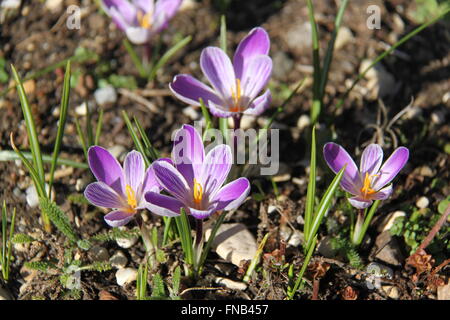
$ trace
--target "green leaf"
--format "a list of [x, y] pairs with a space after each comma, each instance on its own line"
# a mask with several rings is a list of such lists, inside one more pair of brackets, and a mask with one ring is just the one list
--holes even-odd
[[26, 234], [21, 233], [17, 233], [17, 235], [16, 233], [12, 239], [12, 242], [16, 244], [20, 244], [29, 243], [37, 240]]
[[151, 297], [156, 298], [166, 297], [164, 282], [161, 275], [158, 273], [156, 273], [153, 277], [152, 282], [153, 286], [152, 287], [152, 293]]
[[[315, 199], [316, 177], [316, 142], [315, 127], [313, 127], [312, 130], [311, 148], [310, 169], [309, 181], [307, 190], [307, 194], [305, 215], [304, 234], [306, 239], [309, 239], [310, 229], [312, 222], [314, 207]], [[306, 247], [305, 250], [306, 253]]]
[[59, 206], [58, 206], [52, 201], [44, 197], [40, 197], [39, 200], [41, 210], [45, 212], [56, 227], [72, 242], [77, 243], [79, 239], [72, 227], [66, 215]]

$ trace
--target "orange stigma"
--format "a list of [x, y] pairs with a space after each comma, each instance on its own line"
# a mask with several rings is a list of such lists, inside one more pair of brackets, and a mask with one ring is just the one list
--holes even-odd
[[129, 206], [133, 209], [135, 209], [137, 206], [137, 202], [135, 192], [131, 187], [131, 186], [127, 184], [126, 186], [126, 190], [127, 202]]
[[237, 78], [236, 81], [236, 91], [233, 90], [233, 87], [232, 89], [232, 93], [233, 105], [230, 109], [231, 112], [239, 112], [241, 108], [240, 109], [241, 90], [241, 84], [240, 79]]
[[151, 27], [152, 23], [151, 24], [152, 13], [150, 12], [148, 12], [144, 14], [143, 13], [141, 10], [138, 10], [137, 13], [137, 19], [139, 23], [139, 25], [143, 28], [148, 29]]
[[363, 186], [360, 191], [363, 193], [365, 199], [368, 196], [373, 194], [377, 192], [375, 190], [371, 188], [371, 184], [373, 177], [377, 176], [379, 175], [370, 175], [366, 172], [364, 179]]
[[194, 177], [193, 195], [194, 201], [197, 205], [201, 203], [203, 196], [203, 189], [200, 183], [199, 184], [195, 178]]

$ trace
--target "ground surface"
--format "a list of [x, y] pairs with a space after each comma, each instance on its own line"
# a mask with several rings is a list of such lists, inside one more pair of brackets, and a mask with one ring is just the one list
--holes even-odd
[[[373, 58], [415, 27], [413, 1], [402, 0], [380, 1], [352, 1], [344, 17], [343, 25], [349, 33], [336, 49], [319, 130], [319, 148], [332, 138], [352, 152], [360, 155], [362, 147], [371, 141], [381, 143], [388, 154], [398, 145], [406, 145], [411, 151], [410, 161], [395, 181], [395, 193], [380, 209], [368, 233], [368, 240], [359, 252], [363, 268], [355, 268], [344, 255], [334, 254], [325, 259], [318, 251], [314, 256], [315, 265], [327, 263], [330, 267], [320, 282], [318, 299], [336, 299], [351, 298], [349, 286], [356, 290], [358, 299], [430, 299], [437, 299], [436, 288], [422, 277], [416, 282], [411, 281], [414, 269], [405, 268], [405, 259], [411, 249], [402, 235], [388, 239], [402, 255], [397, 256], [397, 261], [380, 261], [376, 244], [383, 221], [392, 211], [403, 210], [408, 218], [417, 211], [426, 226], [418, 231], [423, 239], [431, 226], [428, 222], [438, 217], [438, 205], [449, 193], [449, 159], [450, 25], [442, 21], [421, 33], [384, 60], [374, 83], [367, 79], [362, 80], [340, 109], [336, 108], [338, 100], [358, 73], [364, 60]], [[97, 8], [94, 1], [81, 1], [83, 9], [81, 30], [68, 30], [65, 26], [64, 9], [51, 11], [42, 1], [25, 1], [19, 13], [0, 27], [0, 56], [17, 68], [23, 77], [73, 55], [77, 47], [83, 47], [99, 57], [73, 65], [78, 72], [70, 98], [70, 115], [63, 144], [63, 156], [80, 161], [84, 159], [76, 134], [74, 120], [76, 107], [87, 99], [92, 106], [96, 120], [98, 107], [92, 97], [100, 82], [114, 75], [139, 77], [122, 44], [123, 36]], [[106, 147], [120, 146], [131, 151], [133, 144], [121, 116], [122, 109], [139, 119], [157, 149], [166, 155], [171, 151], [170, 134], [184, 123], [192, 123], [195, 117], [182, 112], [185, 105], [171, 96], [167, 84], [177, 73], [189, 73], [202, 78], [198, 62], [201, 49], [208, 45], [217, 45], [219, 12], [208, 0], [178, 14], [162, 39], [164, 49], [174, 37], [193, 35], [193, 40], [158, 75], [158, 79], [153, 85], [137, 79], [138, 89], [119, 90], [118, 102], [104, 106], [104, 129], [99, 144]], [[259, 242], [267, 232], [272, 232], [264, 251], [268, 254], [283, 247], [282, 243], [293, 228], [301, 230], [308, 175], [308, 130], [296, 124], [300, 116], [309, 114], [312, 92], [310, 84], [293, 98], [276, 120], [275, 126], [280, 129], [280, 152], [283, 171], [277, 176], [278, 198], [269, 180], [258, 178], [266, 197], [262, 200], [250, 198], [228, 221], [245, 223]], [[233, 49], [250, 28], [260, 25], [267, 29], [271, 37], [271, 55], [274, 60], [274, 75], [270, 85], [274, 93], [274, 106], [280, 103], [300, 79], [312, 76], [311, 42], [305, 1], [235, 1], [228, 10], [228, 46]], [[0, 162], [1, 197], [17, 209], [17, 232], [30, 234], [39, 240], [15, 250], [11, 281], [7, 287], [14, 297], [20, 299], [62, 299], [66, 290], [55, 275], [23, 270], [24, 261], [59, 260], [64, 253], [64, 237], [56, 231], [53, 235], [43, 234], [38, 208], [30, 209], [25, 200], [25, 191], [31, 182], [20, 163]], [[92, 177], [88, 170], [65, 168], [56, 182], [56, 201], [64, 209], [82, 238], [109, 230], [99, 209], [70, 202], [66, 196], [80, 193]], [[44, 151], [50, 154], [55, 133], [64, 70], [59, 68], [28, 83], [28, 96], [33, 109]], [[287, 285], [287, 269], [276, 268], [267, 254], [261, 269], [244, 292], [232, 290], [190, 292], [185, 297], [205, 299], [284, 299]], [[9, 133], [14, 132], [17, 145], [27, 150], [26, 130], [16, 92], [12, 90], [0, 98], [0, 150], [10, 150]], [[106, 291], [121, 299], [135, 299], [135, 284], [118, 286], [114, 269], [106, 272], [86, 271], [82, 273], [82, 299], [98, 299], [101, 292]], [[206, 276], [197, 283], [183, 282], [184, 287], [214, 287], [214, 277], [223, 276], [237, 280], [242, 279], [242, 270], [211, 253], [207, 261]], [[384, 286], [393, 286], [397, 292], [396, 296], [383, 289], [370, 290], [365, 283], [365, 266], [375, 260], [389, 266], [394, 270], [392, 279], [384, 279]], [[342, 197], [329, 213], [329, 222], [320, 229], [319, 239], [343, 236], [338, 230], [348, 228], [348, 209]], [[324, 49], [333, 27], [337, 1], [326, 0], [316, 3], [316, 14], [320, 27], [321, 45]], [[165, 249], [169, 258], [158, 270], [169, 278], [175, 265], [181, 262], [179, 243]], [[381, 30], [369, 30], [366, 25], [368, 4], [378, 4], [381, 9]], [[123, 249], [129, 261], [128, 267], [137, 267], [144, 257], [143, 244], [139, 242], [130, 249]], [[300, 268], [303, 258], [301, 247], [287, 244], [285, 259]], [[449, 250], [438, 242], [430, 248], [437, 265], [449, 257]], [[319, 174], [318, 188], [323, 192], [332, 177], [329, 170], [322, 165]], [[387, 129], [385, 124], [412, 102], [412, 107]], [[111, 255], [120, 248], [114, 240], [101, 244]], [[427, 208], [419, 210], [415, 204], [422, 196], [430, 200]], [[80, 251], [78, 258], [86, 265], [92, 262], [92, 255]], [[148, 100], [147, 106], [128, 96], [128, 91]], [[308, 284], [299, 297], [309, 299], [313, 293]], [[160, 220], [149, 215], [146, 220], [149, 225], [159, 225]], [[254, 126], [258, 126], [274, 112], [269, 110]], [[443, 269], [438, 273], [445, 283], [449, 273]], [[386, 116], [376, 119], [385, 105]], [[64, 8], [80, 1], [64, 1]], [[440, 238], [448, 237], [448, 228]], [[85, 117], [78, 115], [83, 126]], [[307, 279], [312, 279], [313, 267]], [[0, 92], [8, 87], [3, 83]]]

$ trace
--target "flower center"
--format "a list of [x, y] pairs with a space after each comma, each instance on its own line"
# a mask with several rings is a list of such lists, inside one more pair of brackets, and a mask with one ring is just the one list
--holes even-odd
[[363, 184], [363, 187], [361, 188], [361, 192], [364, 196], [365, 198], [369, 195], [376, 193], [376, 191], [375, 190], [371, 188], [371, 185], [373, 177], [379, 176], [375, 174], [374, 175], [370, 175], [366, 172]]
[[151, 26], [152, 25], [151, 20], [152, 16], [151, 12], [148, 12], [144, 14], [143, 11], [139, 10], [137, 12], [137, 19], [139, 23], [139, 24], [142, 28], [149, 29]]
[[193, 195], [194, 200], [195, 204], [199, 205], [201, 203], [203, 196], [203, 189], [200, 183], [199, 184], [195, 178], [194, 177]]
[[126, 190], [127, 202], [129, 206], [133, 209], [135, 209], [137, 206], [137, 202], [135, 192], [131, 187], [131, 186], [127, 184], [126, 186]]
[[236, 81], [236, 91], [232, 89], [231, 88], [232, 93], [233, 105], [230, 109], [231, 112], [239, 112], [240, 110], [241, 89], [241, 83], [239, 78], [237, 78]]

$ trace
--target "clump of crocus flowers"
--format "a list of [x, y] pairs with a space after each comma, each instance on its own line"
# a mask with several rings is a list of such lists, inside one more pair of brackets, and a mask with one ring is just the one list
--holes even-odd
[[[359, 169], [352, 158], [344, 148], [337, 144], [333, 143], [327, 143], [323, 150], [324, 158], [330, 168], [336, 173], [346, 166], [341, 182], [341, 187], [353, 196], [347, 199], [352, 206], [359, 210], [357, 219], [351, 237], [354, 244], [359, 245], [363, 238], [367, 227], [378, 205], [379, 201], [388, 199], [394, 190], [391, 182], [405, 165], [409, 157], [409, 150], [405, 147], [398, 147], [392, 154], [383, 164], [383, 151], [380, 145], [376, 144], [370, 144], [364, 150], [361, 157]], [[371, 206], [374, 201], [378, 201], [373, 206], [368, 215], [364, 214], [364, 210]]]
[[217, 47], [207, 47], [201, 52], [200, 65], [202, 70], [212, 87], [205, 84], [190, 75], [184, 74], [177, 75], [169, 86], [174, 95], [184, 102], [193, 105], [200, 106], [200, 98], [214, 116], [223, 118], [232, 117], [238, 117], [242, 114], [259, 115], [271, 105], [271, 94], [269, 89], [259, 95], [269, 82], [272, 70], [272, 61], [268, 54], [270, 47], [270, 40], [266, 31], [259, 27], [254, 29], [239, 43], [232, 62], [225, 52]]
[[169, 22], [177, 12], [181, 4], [182, 0], [159, 0], [155, 2], [154, 0], [132, 0], [131, 2], [127, 0], [102, 0], [102, 5], [105, 11], [111, 18], [118, 28], [124, 32], [132, 43], [137, 44], [144, 44], [149, 42], [153, 36], [159, 33], [167, 27]]

